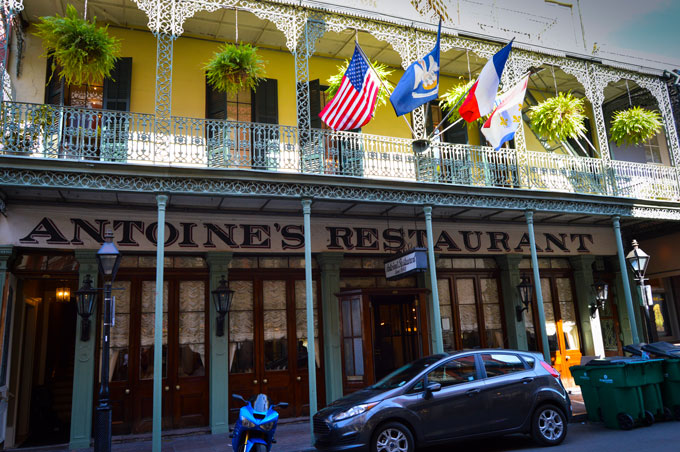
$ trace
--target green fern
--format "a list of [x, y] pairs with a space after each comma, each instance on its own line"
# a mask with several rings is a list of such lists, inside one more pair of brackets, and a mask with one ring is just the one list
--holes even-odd
[[[383, 83], [380, 88], [377, 99], [377, 103], [384, 106], [389, 98], [388, 88], [390, 92], [394, 90], [394, 85], [386, 78], [394, 72], [387, 65], [373, 61], [372, 65], [378, 75]], [[340, 86], [343, 77], [349, 65], [349, 60], [346, 60], [343, 65], [338, 66], [338, 72], [327, 80], [328, 84], [328, 88], [325, 92], [329, 97], [329, 101], [334, 97]]]
[[637, 106], [621, 111], [615, 113], [611, 124], [610, 133], [613, 141], [619, 146], [625, 143], [631, 145], [637, 145], [648, 140], [657, 134], [662, 128], [662, 119], [660, 114], [656, 111], [648, 110]]
[[64, 78], [66, 83], [79, 85], [99, 82], [110, 75], [120, 54], [120, 41], [108, 34], [107, 27], [96, 27], [94, 18], [91, 22], [80, 18], [75, 7], [69, 4], [66, 9], [66, 15], [62, 17], [58, 15], [41, 17], [40, 22], [36, 26], [37, 31], [35, 35], [41, 38], [45, 52], [44, 57], [53, 56], [51, 77], [58, 68], [60, 77]]
[[550, 98], [539, 104], [530, 108], [531, 112], [531, 128], [542, 137], [553, 141], [560, 142], [570, 138], [576, 138], [585, 133], [586, 129], [584, 123], [585, 116], [584, 99], [574, 97], [570, 92], [568, 93], [559, 93], [558, 96]]
[[218, 91], [233, 95], [244, 89], [255, 89], [260, 81], [264, 79], [265, 71], [265, 62], [258, 56], [257, 48], [245, 43], [235, 44], [225, 43], [213, 57], [204, 67], [206, 71], [208, 83]]
[[[458, 111], [463, 99], [468, 93], [469, 90], [473, 85], [475, 81], [471, 81], [467, 83], [462, 83], [451, 88], [442, 95], [439, 103], [441, 110], [448, 114], [450, 110], [454, 109], [449, 116], [448, 121], [452, 123], [460, 119], [460, 115]], [[485, 121], [486, 117], [481, 117], [472, 123], [482, 124]]]

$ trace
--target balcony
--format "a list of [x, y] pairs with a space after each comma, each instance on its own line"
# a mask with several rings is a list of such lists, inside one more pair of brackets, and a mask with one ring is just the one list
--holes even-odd
[[405, 181], [476, 187], [493, 187], [614, 196], [641, 199], [680, 201], [680, 190], [677, 168], [612, 160], [609, 165], [600, 159], [509, 149], [497, 151], [488, 147], [435, 142], [427, 151], [415, 154], [409, 139], [348, 132], [312, 129], [310, 133], [301, 134], [297, 127], [269, 124], [177, 117], [170, 117], [170, 136], [156, 135], [156, 121], [154, 115], [49, 105], [3, 102], [0, 117], [2, 128], [0, 155], [42, 159], [55, 159], [179, 167], [239, 169]]

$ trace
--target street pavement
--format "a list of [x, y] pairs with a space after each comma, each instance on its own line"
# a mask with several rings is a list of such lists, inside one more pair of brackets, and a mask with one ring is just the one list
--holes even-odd
[[[657, 423], [649, 427], [642, 427], [629, 431], [609, 430], [599, 423], [578, 422], [569, 424], [567, 437], [561, 445], [553, 448], [545, 448], [537, 447], [530, 438], [522, 435], [513, 435], [501, 438], [494, 438], [469, 441], [461, 441], [433, 448], [422, 449], [418, 452], [475, 451], [485, 452], [508, 451], [579, 452], [587, 451], [610, 452], [644, 451], [665, 452], [676, 452], [680, 450], [680, 423], [676, 422]], [[230, 440], [226, 434], [222, 435], [201, 434], [163, 439], [162, 452], [224, 452], [231, 451]], [[310, 427], [307, 422], [281, 424], [276, 432], [277, 443], [272, 447], [272, 452], [306, 452], [315, 451], [310, 446]], [[112, 452], [144, 452], [151, 451], [151, 441], [145, 440], [133, 442], [113, 443]], [[23, 452], [67, 451], [66, 446], [32, 449], [24, 448], [19, 450]]]

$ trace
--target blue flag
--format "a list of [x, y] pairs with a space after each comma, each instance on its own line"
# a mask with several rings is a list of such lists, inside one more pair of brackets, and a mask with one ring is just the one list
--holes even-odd
[[436, 43], [433, 50], [422, 59], [416, 61], [409, 66], [398, 83], [390, 98], [392, 105], [398, 117], [409, 112], [429, 101], [437, 99], [439, 86], [440, 52], [440, 43], [441, 21], [440, 19]]

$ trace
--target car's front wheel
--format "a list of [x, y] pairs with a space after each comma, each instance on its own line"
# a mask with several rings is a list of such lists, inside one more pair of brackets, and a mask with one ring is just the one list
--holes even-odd
[[538, 408], [534, 414], [532, 421], [532, 436], [534, 440], [540, 444], [548, 446], [552, 446], [560, 444], [566, 436], [567, 430], [567, 423], [566, 418], [561, 410], [552, 405], [545, 405]]
[[372, 437], [371, 452], [413, 452], [415, 449], [414, 439], [410, 430], [405, 426], [398, 422], [392, 422], [379, 426]]

